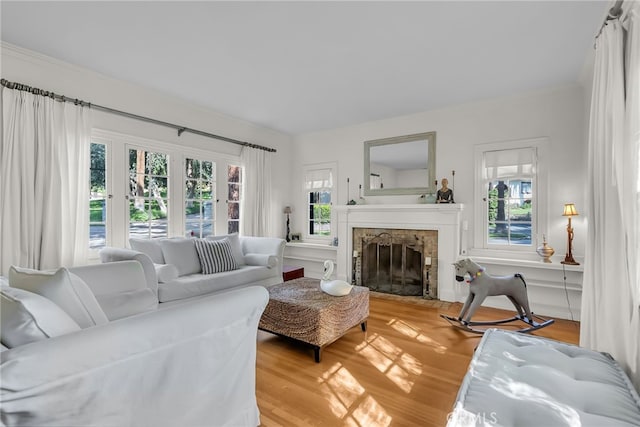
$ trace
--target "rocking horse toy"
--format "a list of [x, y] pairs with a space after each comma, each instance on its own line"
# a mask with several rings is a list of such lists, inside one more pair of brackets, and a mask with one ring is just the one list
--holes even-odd
[[[554, 323], [554, 319], [545, 319], [532, 313], [529, 306], [525, 280], [521, 274], [517, 273], [512, 276], [495, 277], [486, 273], [484, 268], [467, 258], [454, 263], [456, 271], [456, 281], [463, 282], [465, 274], [469, 274], [469, 294], [457, 318], [445, 315], [440, 315], [452, 325], [468, 332], [483, 334], [484, 330], [474, 328], [478, 326], [488, 326], [505, 324], [517, 321], [525, 322], [528, 326], [516, 331], [525, 333], [543, 328]], [[487, 296], [496, 296], [505, 295], [516, 308], [517, 314], [510, 318], [491, 321], [471, 321], [472, 316], [481, 305]]]

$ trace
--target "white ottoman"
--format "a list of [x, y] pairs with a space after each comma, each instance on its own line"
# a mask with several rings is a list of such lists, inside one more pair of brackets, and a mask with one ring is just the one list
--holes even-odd
[[490, 329], [485, 333], [478, 346], [459, 391], [453, 412], [449, 418], [448, 426], [550, 426], [640, 426], [640, 399], [629, 379], [618, 364], [608, 355], [568, 344], [525, 334], [495, 329]]

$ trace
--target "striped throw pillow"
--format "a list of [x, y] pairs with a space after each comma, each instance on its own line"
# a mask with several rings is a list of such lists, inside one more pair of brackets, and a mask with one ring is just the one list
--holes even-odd
[[214, 241], [202, 239], [194, 239], [203, 274], [210, 274], [234, 270], [239, 268], [233, 254], [229, 240], [225, 239]]

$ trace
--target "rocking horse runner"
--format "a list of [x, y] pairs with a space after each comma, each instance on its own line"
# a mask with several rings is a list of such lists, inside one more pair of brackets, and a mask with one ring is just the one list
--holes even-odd
[[[518, 273], [512, 276], [494, 277], [485, 272], [484, 268], [469, 259], [465, 259], [454, 263], [456, 274], [456, 280], [460, 282], [464, 281], [464, 275], [469, 273], [469, 294], [463, 306], [458, 318], [441, 315], [447, 321], [454, 326], [470, 332], [482, 334], [484, 330], [474, 328], [474, 326], [485, 325], [496, 325], [519, 321], [526, 323], [528, 327], [518, 330], [518, 332], [530, 332], [554, 324], [554, 319], [544, 319], [532, 313], [529, 306], [525, 279]], [[505, 295], [516, 308], [517, 314], [511, 318], [491, 321], [472, 322], [471, 318], [479, 306], [480, 307], [487, 296], [496, 296]], [[542, 321], [537, 322], [534, 318]]]

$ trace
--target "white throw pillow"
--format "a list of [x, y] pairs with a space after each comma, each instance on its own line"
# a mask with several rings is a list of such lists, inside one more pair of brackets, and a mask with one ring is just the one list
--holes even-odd
[[11, 266], [9, 272], [9, 280], [10, 286], [38, 294], [52, 301], [62, 309], [82, 328], [108, 323], [106, 316], [100, 307], [87, 284], [79, 278], [72, 279], [67, 269], [63, 268], [53, 271], [41, 271]]
[[2, 339], [2, 344], [9, 348], [15, 347], [48, 338], [62, 335], [81, 330], [71, 317], [53, 302], [42, 296], [20, 289], [2, 285], [0, 289], [0, 313], [1, 317], [0, 332]]
[[129, 241], [131, 248], [136, 251], [144, 253], [150, 257], [154, 264], [164, 264], [165, 260], [160, 242], [162, 240], [144, 239], [140, 239], [130, 238]]
[[246, 265], [238, 233], [231, 233], [233, 234], [221, 235], [210, 235], [206, 237], [207, 240], [211, 240], [213, 241], [225, 239], [225, 238], [229, 240], [234, 257], [238, 266]]
[[216, 240], [196, 239], [195, 245], [199, 258], [203, 274], [212, 274], [221, 272], [234, 270], [238, 268], [235, 258], [232, 252], [231, 245], [228, 239]]
[[153, 264], [156, 272], [157, 279], [159, 283], [168, 283], [174, 280], [179, 277], [179, 273], [176, 267], [172, 264]]
[[173, 264], [178, 270], [179, 276], [183, 276], [193, 274], [201, 273], [201, 268], [198, 256], [195, 247], [194, 239], [189, 239], [181, 238], [179, 239], [166, 239], [161, 241], [160, 243], [166, 264]]

